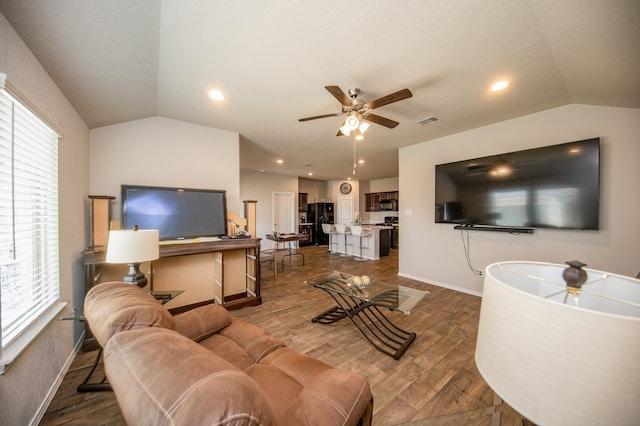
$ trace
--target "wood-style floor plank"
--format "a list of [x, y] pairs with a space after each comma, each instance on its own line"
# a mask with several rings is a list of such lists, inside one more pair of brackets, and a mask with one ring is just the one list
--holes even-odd
[[[368, 378], [374, 395], [374, 425], [429, 425], [433, 426], [492, 425], [492, 413], [502, 413], [501, 426], [520, 426], [522, 418], [505, 404], [494, 406], [494, 395], [475, 368], [474, 355], [480, 304], [480, 298], [398, 276], [398, 250], [392, 249], [390, 256], [374, 261], [360, 262], [327, 252], [327, 246], [301, 248], [305, 256], [305, 265], [300, 255], [278, 266], [278, 280], [274, 279], [271, 269], [267, 265], [262, 272], [262, 305], [231, 311], [232, 315], [252, 323], [280, 338], [291, 348], [317, 358], [333, 366], [354, 371]], [[324, 292], [304, 284], [306, 280], [335, 270], [361, 275], [375, 275], [378, 280], [431, 291], [408, 316], [397, 312], [388, 312], [389, 318], [400, 327], [417, 333], [416, 339], [400, 360], [395, 360], [372, 347], [362, 336], [354, 325], [346, 318], [329, 325], [312, 323], [311, 318], [333, 306], [335, 302]], [[85, 378], [96, 355], [95, 351], [78, 354], [42, 420], [41, 425], [102, 425], [117, 426], [125, 424], [113, 392], [78, 393], [75, 388]], [[96, 377], [101, 378], [102, 371], [98, 371]]]

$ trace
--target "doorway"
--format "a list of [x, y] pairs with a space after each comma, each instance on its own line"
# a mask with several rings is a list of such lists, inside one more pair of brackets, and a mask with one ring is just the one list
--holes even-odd
[[336, 199], [337, 205], [336, 213], [337, 217], [336, 223], [343, 224], [351, 224], [352, 218], [354, 213], [353, 200], [353, 195], [346, 196], [342, 195], [338, 195]]
[[272, 214], [273, 220], [273, 231], [279, 233], [294, 233], [295, 220], [294, 222], [295, 212], [294, 193], [290, 192], [273, 192], [272, 197], [272, 202], [273, 210]]

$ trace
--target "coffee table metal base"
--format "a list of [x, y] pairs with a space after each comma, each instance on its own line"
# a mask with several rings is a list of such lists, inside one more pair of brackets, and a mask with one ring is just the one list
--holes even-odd
[[416, 337], [416, 333], [403, 330], [391, 322], [374, 303], [359, 301], [325, 290], [339, 305], [311, 319], [313, 323], [329, 324], [347, 317], [353, 322], [362, 334], [375, 348], [397, 360], [401, 357]]

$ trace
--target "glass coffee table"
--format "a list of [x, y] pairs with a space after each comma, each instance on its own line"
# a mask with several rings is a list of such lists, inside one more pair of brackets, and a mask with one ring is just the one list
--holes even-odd
[[369, 277], [361, 277], [341, 272], [335, 271], [330, 274], [306, 280], [305, 283], [325, 291], [337, 302], [336, 306], [312, 318], [313, 323], [329, 324], [347, 317], [353, 322], [363, 335], [374, 347], [397, 360], [401, 357], [416, 337], [416, 333], [403, 330], [391, 322], [379, 308], [384, 308], [394, 311], [400, 311], [409, 316], [411, 311], [429, 292], [421, 290], [379, 282]]

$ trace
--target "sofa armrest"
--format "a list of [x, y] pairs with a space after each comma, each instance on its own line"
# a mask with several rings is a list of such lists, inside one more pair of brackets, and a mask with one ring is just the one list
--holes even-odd
[[268, 396], [279, 395], [271, 401], [276, 414], [284, 424], [315, 425], [346, 425], [367, 424], [371, 422], [373, 397], [367, 380], [362, 376], [348, 370], [334, 368], [312, 357], [297, 352], [285, 347], [274, 351], [259, 363], [245, 370], [265, 391]]
[[196, 308], [173, 317], [175, 324], [175, 330], [194, 341], [198, 342], [218, 332], [229, 325], [232, 320], [231, 316], [227, 310], [219, 305], [211, 304]]
[[365, 425], [371, 424], [372, 420], [373, 398], [368, 382], [364, 377], [347, 370], [333, 368], [316, 376], [309, 385], [304, 388], [300, 394], [298, 403], [292, 405], [291, 410], [301, 410], [309, 421], [309, 425], [333, 424], [350, 425], [360, 424]]
[[144, 425], [170, 425], [229, 424], [263, 425], [276, 423], [269, 400], [258, 385], [242, 371], [186, 337], [170, 330], [156, 328], [125, 331], [113, 336], [106, 345], [104, 354], [105, 370], [127, 424]]

